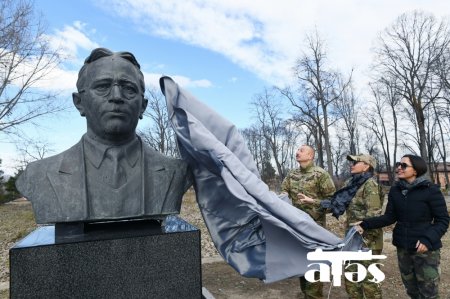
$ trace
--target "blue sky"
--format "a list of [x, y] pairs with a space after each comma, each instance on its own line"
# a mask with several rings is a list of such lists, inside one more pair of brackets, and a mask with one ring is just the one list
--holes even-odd
[[[148, 86], [156, 85], [161, 75], [170, 75], [178, 83], [242, 129], [251, 123], [250, 100], [265, 88], [274, 85], [282, 86], [292, 83], [292, 68], [302, 49], [306, 35], [316, 28], [326, 42], [331, 64], [345, 73], [355, 68], [354, 77], [362, 90], [367, 79], [368, 67], [372, 57], [370, 50], [378, 33], [392, 23], [400, 13], [418, 9], [430, 12], [439, 18], [450, 14], [450, 0], [367, 0], [363, 1], [351, 0], [332, 1], [316, 0], [280, 0], [276, 1], [236, 0], [187, 0], [183, 1], [161, 0], [121, 0], [95, 1], [85, 0], [69, 1], [35, 0], [35, 8], [42, 13], [47, 23], [47, 33], [54, 46], [62, 47], [68, 59], [47, 81], [40, 84], [39, 88], [57, 90], [61, 92], [60, 100], [71, 106], [71, 92], [75, 91], [76, 75], [83, 61], [93, 48], [101, 46], [116, 51], [129, 51], [134, 53], [141, 65]], [[27, 126], [22, 129], [29, 136], [39, 136], [51, 144], [56, 153], [66, 149], [78, 141], [85, 130], [85, 122], [74, 108], [58, 117], [41, 120], [41, 127]], [[15, 149], [4, 136], [0, 136], [1, 157], [7, 172], [11, 173], [16, 156]], [[139, 126], [145, 126], [145, 117]]]

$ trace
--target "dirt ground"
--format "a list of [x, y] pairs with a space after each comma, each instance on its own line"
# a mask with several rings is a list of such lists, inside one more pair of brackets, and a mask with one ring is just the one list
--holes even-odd
[[[273, 299], [284, 298], [302, 298], [297, 277], [270, 284], [265, 284], [257, 279], [247, 278], [242, 277], [232, 268], [224, 262], [215, 249], [204, 224], [192, 193], [184, 199], [182, 208], [181, 217], [199, 228], [202, 234], [201, 244], [202, 248], [202, 278], [203, 286], [216, 298], [246, 299], [259, 298]], [[16, 242], [35, 228], [30, 203], [19, 202], [14, 204], [0, 205], [0, 298], [8, 298], [9, 277], [8, 264], [8, 250]], [[383, 298], [392, 299], [407, 299], [398, 271], [395, 247], [390, 242], [390, 228], [386, 229], [383, 255], [388, 255], [381, 269], [387, 277], [382, 284]], [[441, 252], [441, 273], [440, 293], [442, 299], [450, 299], [450, 232], [443, 237], [444, 246]], [[340, 299], [347, 298], [344, 287], [331, 287], [327, 283], [324, 288], [324, 298]], [[331, 230], [339, 235], [343, 228], [342, 222], [338, 222], [331, 218], [327, 220]]]
[[[301, 294], [298, 278], [293, 278], [270, 284], [265, 284], [257, 279], [242, 277], [230, 266], [224, 262], [215, 249], [202, 219], [193, 195], [189, 195], [184, 199], [181, 216], [196, 226], [201, 229], [202, 239], [202, 276], [203, 286], [217, 299], [255, 299], [304, 298]], [[405, 299], [409, 298], [406, 294], [400, 276], [397, 263], [396, 249], [391, 243], [391, 233], [393, 226], [385, 228], [384, 248], [383, 254], [387, 256], [381, 268], [386, 277], [382, 284], [383, 299]], [[441, 274], [440, 293], [441, 299], [450, 299], [450, 231], [442, 239], [444, 244], [441, 250]], [[339, 287], [334, 287], [329, 284], [325, 284], [324, 289], [324, 298], [337, 299], [343, 299], [348, 297], [343, 286]], [[327, 218], [327, 224], [331, 231], [342, 237], [344, 229], [344, 219], [337, 220], [331, 216]], [[450, 210], [449, 198], [447, 204]]]
[[[231, 298], [234, 299], [252, 299], [263, 298], [267, 299], [290, 298], [302, 298], [300, 290], [298, 278], [293, 278], [270, 284], [265, 284], [256, 279], [243, 278], [232, 268], [224, 262], [202, 263], [203, 286], [217, 299]], [[389, 242], [384, 243], [385, 246], [383, 254], [388, 255], [381, 270], [385, 273], [386, 277], [382, 284], [383, 298], [390, 299], [408, 299], [399, 275], [395, 247]], [[450, 299], [450, 234], [445, 234], [445, 247], [441, 259], [441, 267], [442, 273], [441, 277], [440, 292], [442, 299]], [[339, 299], [344, 298], [348, 298], [344, 287], [334, 287], [329, 284], [325, 284], [324, 291], [324, 298]]]

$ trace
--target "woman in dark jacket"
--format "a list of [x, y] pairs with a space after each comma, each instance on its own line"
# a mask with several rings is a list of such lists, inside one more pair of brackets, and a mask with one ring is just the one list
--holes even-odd
[[412, 298], [438, 298], [440, 251], [442, 245], [441, 238], [447, 230], [449, 225], [449, 216], [444, 198], [438, 186], [430, 182], [425, 176], [427, 169], [427, 165], [421, 157], [413, 155], [406, 155], [395, 165], [399, 181], [390, 189], [386, 210], [384, 215], [363, 220], [357, 228], [360, 233], [367, 229], [379, 228], [396, 223], [393, 233], [393, 243], [397, 248], [398, 263], [404, 285], [408, 294]]

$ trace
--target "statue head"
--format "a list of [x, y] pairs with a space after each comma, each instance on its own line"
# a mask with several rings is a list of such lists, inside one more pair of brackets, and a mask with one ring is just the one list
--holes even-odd
[[148, 102], [144, 97], [145, 86], [143, 74], [140, 70], [140, 66], [133, 54], [126, 52], [113, 52], [104, 48], [97, 48], [87, 57], [78, 75], [77, 86], [78, 92], [73, 92], [73, 101], [81, 116], [86, 117], [87, 125], [87, 132], [90, 137], [101, 142], [109, 144], [118, 144], [127, 142], [134, 137], [137, 124], [142, 117]]

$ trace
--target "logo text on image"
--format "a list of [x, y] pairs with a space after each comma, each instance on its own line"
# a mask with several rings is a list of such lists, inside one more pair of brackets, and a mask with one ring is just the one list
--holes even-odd
[[[322, 251], [322, 249], [317, 249], [313, 252], [309, 252], [306, 258], [310, 261], [322, 261], [309, 264], [308, 267], [314, 266], [318, 266], [318, 269], [311, 269], [306, 272], [304, 276], [307, 281], [312, 282], [331, 282], [331, 277], [333, 281], [333, 286], [341, 286], [341, 277], [343, 273], [342, 267], [346, 261], [352, 261], [345, 265], [344, 276], [348, 280], [352, 282], [359, 282], [365, 279], [369, 271], [369, 273], [374, 277], [368, 281], [379, 283], [384, 280], [385, 276], [383, 272], [376, 265], [384, 266], [380, 263], [376, 263], [370, 264], [367, 268], [356, 261], [361, 261], [382, 259], [386, 259], [386, 255], [372, 255], [372, 251]], [[349, 272], [345, 271], [348, 268], [353, 265], [356, 265], [356, 272]], [[314, 276], [318, 271], [319, 275], [319, 279], [317, 281]], [[327, 263], [324, 261], [329, 261], [332, 267]], [[356, 281], [354, 278], [354, 274], [356, 274]]]

